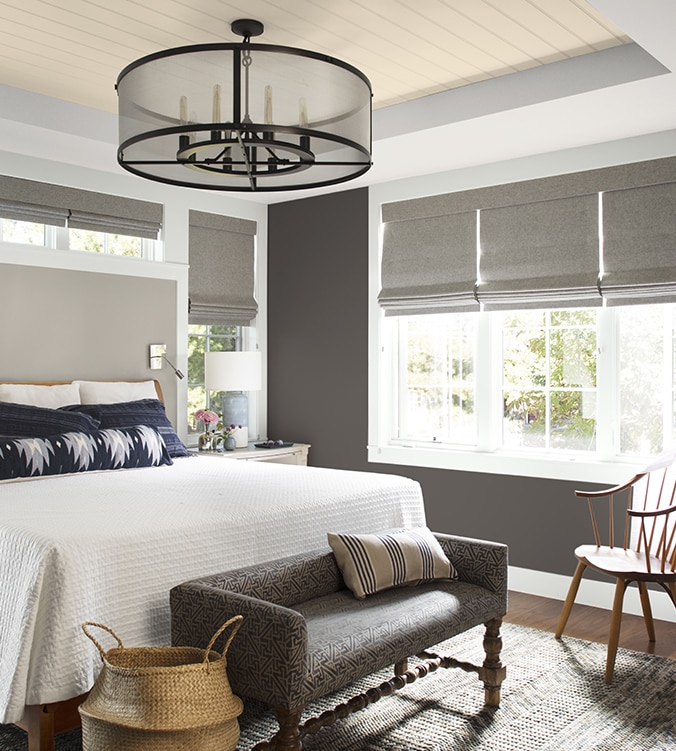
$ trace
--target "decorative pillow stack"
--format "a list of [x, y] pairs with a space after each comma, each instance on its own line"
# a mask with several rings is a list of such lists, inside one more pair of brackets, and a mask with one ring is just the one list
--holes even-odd
[[77, 381], [70, 384], [0, 384], [0, 480], [96, 470], [152, 466], [172, 463], [172, 456], [191, 456], [176, 433], [157, 394], [153, 381], [131, 382], [103, 382]]
[[395, 532], [357, 535], [328, 533], [328, 541], [347, 586], [359, 600], [367, 596], [386, 589], [440, 579], [457, 579], [457, 572], [443, 551], [438, 541], [426, 526], [413, 529]]
[[157, 431], [150, 427], [141, 425], [120, 429], [95, 430], [90, 432], [72, 432], [41, 438], [0, 438], [0, 480], [64, 474], [91, 471], [155, 466], [172, 463], [163, 440]]
[[191, 456], [186, 447], [180, 439], [167, 416], [164, 405], [157, 399], [140, 399], [142, 400], [116, 403], [78, 404], [63, 408], [66, 410], [88, 415], [100, 422], [100, 429], [127, 427], [138, 425], [147, 425], [158, 431], [164, 440], [170, 456], [179, 457]]

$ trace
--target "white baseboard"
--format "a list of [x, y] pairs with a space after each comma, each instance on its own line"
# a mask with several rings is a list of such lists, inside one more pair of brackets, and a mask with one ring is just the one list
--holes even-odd
[[[569, 587], [572, 577], [509, 566], [509, 590], [541, 596], [564, 601]], [[583, 578], [575, 601], [575, 603], [611, 610], [614, 596], [614, 582], [603, 582]], [[655, 619], [676, 623], [676, 609], [666, 592], [650, 590], [651, 608]], [[642, 613], [637, 586], [630, 586], [625, 595], [623, 611], [627, 613], [642, 616]]]

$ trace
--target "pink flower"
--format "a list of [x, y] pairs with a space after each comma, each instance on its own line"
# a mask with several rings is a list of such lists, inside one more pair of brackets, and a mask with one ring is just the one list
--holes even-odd
[[213, 411], [200, 409], [196, 411], [194, 416], [196, 420], [202, 421], [207, 425], [212, 423], [216, 423], [219, 419], [217, 414]]

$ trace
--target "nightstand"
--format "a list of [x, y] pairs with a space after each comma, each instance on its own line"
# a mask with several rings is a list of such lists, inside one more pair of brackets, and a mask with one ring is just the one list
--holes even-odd
[[232, 451], [208, 452], [193, 452], [203, 456], [250, 461], [257, 461], [307, 466], [307, 460], [310, 444], [296, 443], [286, 447], [258, 448], [251, 442], [246, 448], [238, 448]]

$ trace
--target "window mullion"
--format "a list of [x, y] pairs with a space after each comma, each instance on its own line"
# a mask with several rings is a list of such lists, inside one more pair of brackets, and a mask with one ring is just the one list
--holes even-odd
[[602, 461], [610, 461], [620, 455], [619, 434], [619, 386], [618, 377], [619, 371], [618, 352], [617, 319], [615, 309], [601, 307], [598, 311], [597, 322], [597, 419], [596, 423], [597, 439], [596, 445], [598, 458]]
[[502, 344], [502, 327], [498, 324], [501, 319], [501, 313], [482, 313], [477, 314], [477, 321], [475, 345], [475, 408], [477, 427], [477, 450], [482, 451], [494, 451], [502, 444], [501, 428], [502, 424]]

